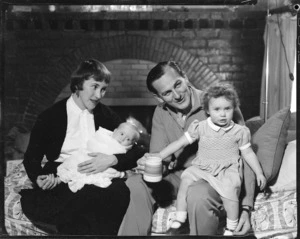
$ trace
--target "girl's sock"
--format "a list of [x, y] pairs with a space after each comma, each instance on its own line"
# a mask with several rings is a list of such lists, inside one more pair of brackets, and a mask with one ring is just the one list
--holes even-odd
[[234, 220], [228, 219], [227, 217], [226, 222], [226, 229], [228, 229], [232, 231], [234, 231], [236, 228], [238, 224], [238, 219]]
[[177, 211], [176, 214], [176, 218], [174, 222], [172, 222], [171, 227], [172, 228], [176, 228], [176, 229], [180, 227], [182, 223], [184, 223], [186, 221], [187, 217], [187, 212], [185, 211]]
[[234, 231], [236, 228], [238, 224], [238, 219], [234, 220], [228, 219], [227, 217], [226, 222], [226, 227], [223, 235], [228, 236], [232, 236]]

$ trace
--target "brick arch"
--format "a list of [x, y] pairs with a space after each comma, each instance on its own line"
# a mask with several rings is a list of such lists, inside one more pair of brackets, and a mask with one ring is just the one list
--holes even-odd
[[40, 77], [38, 86], [34, 91], [25, 111], [23, 118], [23, 124], [30, 128], [33, 124], [38, 114], [46, 108], [53, 104], [56, 98], [64, 87], [69, 83], [69, 78], [71, 73], [81, 61], [90, 58], [95, 58], [103, 62], [118, 59], [138, 59], [156, 62], [171, 60], [178, 62], [182, 69], [185, 69], [191, 83], [198, 88], [203, 88], [218, 80], [217, 75], [205, 64], [201, 60], [182, 48], [162, 39], [148, 36], [134, 35], [117, 35], [99, 39], [99, 41], [81, 47], [75, 50], [57, 62], [53, 62], [55, 71]]

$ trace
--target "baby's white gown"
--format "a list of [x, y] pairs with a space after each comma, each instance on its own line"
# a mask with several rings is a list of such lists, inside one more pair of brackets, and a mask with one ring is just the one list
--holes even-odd
[[129, 148], [123, 146], [112, 137], [113, 132], [103, 128], [99, 126], [99, 128], [92, 137], [88, 140], [86, 149], [80, 149], [75, 153], [65, 160], [62, 164], [58, 166], [57, 170], [57, 174], [60, 178], [62, 182], [68, 183], [69, 188], [72, 192], [76, 192], [81, 189], [84, 185], [88, 184], [92, 184], [103, 188], [108, 187], [111, 183], [112, 178], [120, 177], [120, 172], [112, 168], [108, 168], [108, 169], [102, 172], [95, 174], [88, 175], [77, 172], [77, 165], [83, 162], [92, 158], [88, 153], [101, 153], [109, 155], [118, 154], [122, 154], [126, 153]]

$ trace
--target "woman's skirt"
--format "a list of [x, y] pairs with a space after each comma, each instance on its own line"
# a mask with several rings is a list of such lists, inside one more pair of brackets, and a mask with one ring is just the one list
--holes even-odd
[[40, 222], [55, 225], [59, 234], [68, 235], [117, 235], [118, 230], [129, 203], [130, 197], [130, 193], [123, 179], [114, 179], [109, 187], [105, 188], [101, 188], [93, 185], [86, 185], [80, 190], [74, 193], [69, 189], [67, 184], [62, 183], [51, 190], [42, 190], [39, 188], [29, 189], [25, 189], [20, 192], [21, 196], [21, 205], [24, 213], [33, 223]]

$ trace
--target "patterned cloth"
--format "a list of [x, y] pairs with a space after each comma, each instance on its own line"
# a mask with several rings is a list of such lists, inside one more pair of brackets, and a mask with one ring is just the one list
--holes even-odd
[[291, 238], [297, 238], [297, 205], [296, 196], [297, 198], [296, 190], [291, 191], [285, 191], [272, 193], [268, 194], [260, 193], [256, 198], [254, 207], [254, 211], [251, 216], [251, 223], [254, 231], [257, 238], [276, 238], [280, 239]]
[[[295, 189], [290, 191], [278, 192], [270, 194], [259, 193], [256, 198], [254, 206], [254, 211], [251, 212], [251, 219], [252, 229], [249, 233], [259, 239], [275, 238], [278, 239], [286, 239], [297, 238], [297, 199], [296, 201], [297, 194]], [[152, 222], [152, 235], [163, 234], [168, 230], [174, 217], [176, 209], [174, 204], [166, 208], [158, 208], [154, 214]]]
[[[286, 191], [268, 194], [260, 193], [257, 195], [254, 206], [254, 210], [251, 214], [251, 221], [253, 229], [252, 233], [259, 239], [268, 238], [284, 239], [297, 238], [297, 195], [296, 190], [289, 190], [291, 191]], [[5, 178], [5, 226], [7, 233], [11, 236], [18, 236], [22, 235], [33, 236], [47, 236], [50, 232], [55, 233], [55, 229], [49, 225], [39, 225], [39, 227], [33, 224], [23, 213], [21, 208], [19, 190], [26, 188], [31, 188], [32, 184], [27, 175], [21, 160], [7, 161], [7, 174]], [[153, 216], [152, 225], [152, 235], [165, 233], [170, 226], [175, 214], [176, 209], [174, 205], [167, 208], [158, 208]], [[44, 226], [45, 230], [42, 229]]]
[[[38, 227], [31, 222], [25, 215], [22, 211], [20, 201], [21, 195], [20, 197], [19, 193], [21, 189], [27, 189], [32, 188], [32, 184], [27, 175], [23, 164], [21, 158], [20, 160], [7, 161], [7, 174], [5, 178], [5, 226], [7, 233], [11, 236], [28, 235], [41, 236], [48, 235], [48, 231], [49, 232], [55, 233], [55, 229], [53, 226], [40, 224]], [[46, 228], [44, 230], [40, 228]]]

